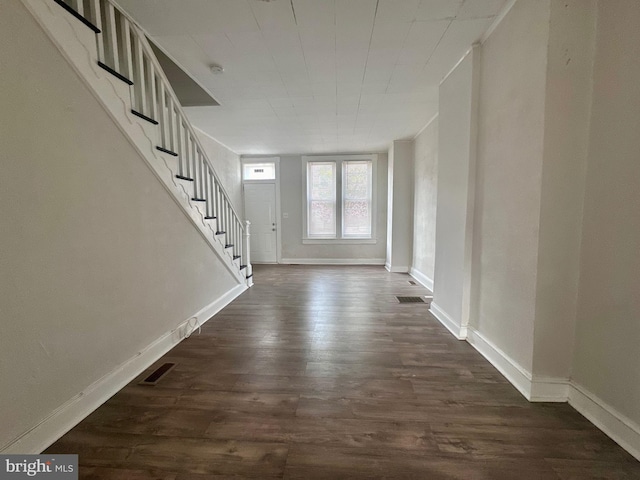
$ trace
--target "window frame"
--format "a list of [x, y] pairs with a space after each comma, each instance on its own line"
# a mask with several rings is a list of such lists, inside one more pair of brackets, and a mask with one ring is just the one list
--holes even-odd
[[[303, 214], [302, 231], [302, 244], [377, 244], [377, 154], [361, 154], [359, 155], [324, 155], [302, 156], [302, 208]], [[351, 161], [371, 161], [371, 236], [344, 236], [343, 217], [344, 192], [343, 187], [343, 176], [344, 170], [343, 163]], [[309, 205], [308, 188], [309, 163], [329, 163], [335, 163], [336, 181], [335, 189], [336, 193], [335, 208], [336, 233], [335, 237], [326, 237], [309, 235], [308, 228]]]
[[[257, 158], [249, 157], [247, 158], [242, 158], [240, 164], [241, 162], [241, 168], [240, 177], [242, 183], [275, 183], [278, 177], [279, 171], [279, 157], [275, 157]], [[270, 179], [249, 179], [245, 177], [245, 167], [252, 165], [261, 165], [264, 164], [274, 164], [274, 178]]]

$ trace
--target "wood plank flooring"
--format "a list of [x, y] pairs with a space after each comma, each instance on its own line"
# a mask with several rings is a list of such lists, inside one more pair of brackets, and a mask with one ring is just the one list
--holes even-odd
[[[455, 340], [428, 312], [428, 304], [398, 304], [394, 295], [426, 295], [426, 289], [409, 284], [410, 276], [386, 272], [382, 267], [255, 266], [255, 285], [203, 326], [202, 334], [191, 336], [48, 449], [48, 453], [79, 453], [81, 479], [127, 479], [199, 480], [219, 478], [501, 480], [539, 480], [640, 479], [640, 464], [567, 404], [530, 404], [467, 343]], [[139, 386], [138, 382], [165, 361], [178, 364], [155, 386]]]

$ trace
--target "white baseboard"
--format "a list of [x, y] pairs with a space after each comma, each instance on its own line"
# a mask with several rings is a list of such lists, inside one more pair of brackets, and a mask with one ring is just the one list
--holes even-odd
[[633, 456], [640, 461], [640, 426], [636, 423], [583, 387], [568, 379], [533, 375], [512, 359], [475, 329], [469, 327], [467, 341], [509, 380], [523, 395], [526, 399], [532, 402], [567, 402], [581, 414]]
[[468, 331], [467, 341], [480, 353], [503, 375], [516, 387], [525, 398], [529, 399], [531, 396], [531, 384], [532, 378], [531, 374], [480, 333], [473, 328], [469, 328]]
[[410, 267], [409, 274], [423, 286], [433, 293], [433, 280], [423, 273], [413, 267]]
[[550, 377], [533, 375], [526, 369], [490, 341], [474, 328], [468, 327], [467, 341], [512, 383], [529, 402], [566, 402], [568, 398], [569, 380], [565, 378]]
[[467, 328], [459, 325], [440, 307], [436, 303], [432, 302], [430, 306], [430, 310], [433, 315], [459, 340], [465, 340], [467, 337]]
[[385, 269], [391, 273], [408, 273], [409, 271], [409, 267], [407, 266], [392, 266], [388, 263], [384, 263]]
[[176, 328], [164, 334], [135, 355], [99, 379], [55, 410], [46, 418], [0, 450], [1, 454], [30, 454], [40, 453], [85, 418], [146, 369], [183, 340], [189, 319], [196, 317], [203, 324], [242, 293], [248, 288], [246, 284], [240, 284], [184, 321]]
[[569, 393], [568, 398], [569, 404], [623, 448], [638, 460], [640, 461], [640, 426], [619, 412], [614, 408], [575, 382], [571, 382], [568, 391]]
[[569, 393], [569, 379], [567, 378], [552, 377], [533, 375], [531, 381], [529, 397], [527, 399], [531, 402], [545, 402], [562, 403], [567, 402]]
[[315, 265], [385, 265], [385, 259], [349, 258], [284, 258], [280, 260], [282, 264], [286, 264]]

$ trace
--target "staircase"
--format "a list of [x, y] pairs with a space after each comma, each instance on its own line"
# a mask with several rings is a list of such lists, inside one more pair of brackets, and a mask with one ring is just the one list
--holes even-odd
[[111, 0], [22, 0], [74, 69], [105, 108], [148, 165], [223, 262], [240, 283], [252, 284], [252, 270], [250, 262], [249, 222], [243, 222], [233, 206], [193, 128], [186, 116], [144, 33], [131, 17]]

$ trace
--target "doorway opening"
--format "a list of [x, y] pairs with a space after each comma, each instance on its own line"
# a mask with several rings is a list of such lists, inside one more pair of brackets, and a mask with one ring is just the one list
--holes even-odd
[[281, 259], [281, 234], [279, 157], [270, 157], [266, 158], [242, 158], [242, 167], [243, 197], [245, 219], [250, 222], [250, 243], [252, 263], [279, 263]]

